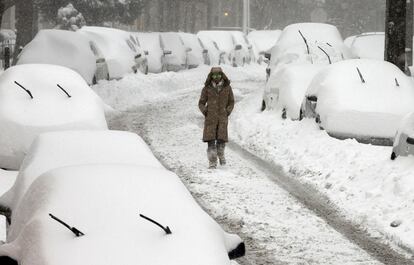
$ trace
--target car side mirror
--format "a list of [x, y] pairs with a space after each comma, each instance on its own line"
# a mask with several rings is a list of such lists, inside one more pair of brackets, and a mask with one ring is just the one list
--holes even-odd
[[149, 52], [148, 51], [144, 51], [145, 56], [146, 55], [149, 55]]
[[206, 50], [205, 48], [203, 51], [204, 54], [207, 54], [208, 52], [207, 48]]
[[241, 242], [235, 249], [231, 250], [228, 254], [229, 259], [231, 260], [239, 258], [244, 256], [246, 252], [246, 250], [244, 242]]
[[408, 137], [407, 136], [407, 141], [406, 139], [407, 144], [414, 145], [414, 138]]
[[313, 95], [311, 96], [307, 96], [307, 98], [308, 100], [313, 102], [317, 102], [317, 97]]
[[241, 50], [242, 49], [242, 45], [239, 44], [235, 46], [235, 50]]
[[192, 51], [192, 48], [188, 48], [187, 46], [186, 51], [187, 53]]
[[269, 60], [271, 59], [271, 54], [266, 52], [265, 51], [264, 56], [265, 58]]
[[172, 53], [172, 51], [166, 50], [164, 50], [164, 55], [171, 55]]

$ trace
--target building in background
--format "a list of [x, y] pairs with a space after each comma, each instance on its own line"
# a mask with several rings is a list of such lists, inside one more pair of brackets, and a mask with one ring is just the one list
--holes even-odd
[[16, 23], [15, 14], [15, 8], [14, 6], [5, 11], [5, 13], [3, 14], [1, 26], [2, 29], [10, 29], [15, 30], [15, 21]]

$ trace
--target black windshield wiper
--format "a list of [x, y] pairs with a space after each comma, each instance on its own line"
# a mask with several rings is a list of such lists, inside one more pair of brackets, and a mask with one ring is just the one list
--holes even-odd
[[58, 84], [57, 85], [60, 89], [61, 90], [66, 94], [68, 98], [71, 98], [71, 96], [63, 87]]
[[31, 98], [32, 100], [33, 98], [33, 96], [30, 90], [26, 89], [26, 88], [16, 81], [14, 81], [14, 83], [24, 90]]
[[163, 229], [163, 230], [167, 235], [172, 234], [172, 233], [169, 227], [167, 226], [165, 227], [160, 224], [152, 219], [141, 214], [140, 213], [140, 217], [156, 225], [162, 229]]
[[50, 217], [67, 228], [73, 233], [77, 236], [76, 237], [84, 236], [85, 234], [78, 230], [77, 228], [73, 227], [70, 226], [55, 216], [51, 214], [49, 214]]

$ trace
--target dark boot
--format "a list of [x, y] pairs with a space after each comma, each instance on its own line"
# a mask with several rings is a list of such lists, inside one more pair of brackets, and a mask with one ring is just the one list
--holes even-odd
[[209, 161], [209, 167], [210, 169], [214, 169], [217, 168], [217, 147], [215, 141], [210, 141], [212, 142], [208, 142], [207, 156]]
[[226, 165], [225, 152], [225, 144], [224, 142], [220, 142], [218, 143], [217, 144], [217, 153], [219, 160], [221, 166], [222, 164], [222, 166]]

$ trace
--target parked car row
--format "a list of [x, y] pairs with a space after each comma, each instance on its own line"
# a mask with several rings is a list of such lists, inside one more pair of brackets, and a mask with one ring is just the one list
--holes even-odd
[[[378, 52], [368, 44], [381, 42], [383, 35], [375, 33], [358, 36], [347, 40], [349, 47], [345, 44], [336, 27], [327, 24], [313, 23], [301, 23], [288, 26], [284, 29], [275, 45], [271, 50], [271, 56], [267, 70], [268, 77], [263, 95], [262, 110], [274, 110], [283, 118], [298, 120], [305, 118], [314, 119], [320, 128], [325, 130], [330, 135], [340, 139], [353, 138], [361, 142], [382, 145], [392, 145], [401, 122], [408, 113], [414, 112], [414, 85], [413, 80], [392, 64], [378, 60]], [[411, 139], [409, 133], [396, 138], [406, 143]], [[409, 152], [398, 147], [392, 156]]]
[[230, 265], [230, 260], [245, 255], [245, 245], [238, 235], [227, 233], [198, 205], [177, 175], [163, 167], [143, 140], [133, 133], [108, 130], [102, 101], [87, 84], [80, 74], [65, 67], [47, 64], [22, 64], [10, 68], [0, 75], [0, 165], [4, 169], [19, 170], [16, 181], [10, 190], [0, 197], [0, 208], [7, 213], [7, 242], [0, 242], [0, 264], [18, 265], [29, 265], [138, 264], [158, 265], [167, 264], [193, 265], [195, 260], [201, 265]]

